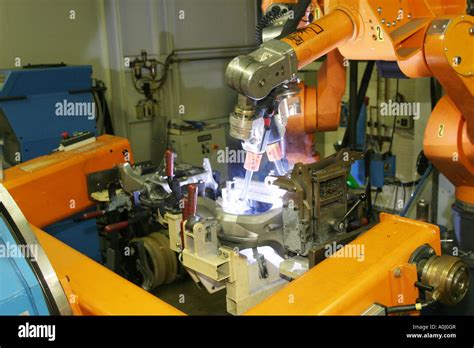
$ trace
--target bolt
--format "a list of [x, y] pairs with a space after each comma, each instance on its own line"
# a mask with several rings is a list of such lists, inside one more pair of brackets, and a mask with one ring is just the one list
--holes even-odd
[[384, 19], [382, 19], [381, 22], [383, 24], [385, 24], [386, 20]]
[[470, 35], [474, 35], [474, 27], [471, 27], [469, 30]]
[[394, 20], [392, 23], [393, 26], [396, 26], [397, 24], [396, 20], [395, 22]]
[[263, 79], [259, 81], [259, 86], [261, 87], [265, 86], [265, 79]]
[[395, 274], [393, 275], [397, 278], [401, 277], [401, 272], [400, 268], [396, 268], [393, 273]]
[[387, 27], [390, 27], [391, 25], [391, 23], [389, 22], [387, 22]]
[[412, 19], [412, 14], [408, 14], [408, 19]]
[[458, 56], [457, 56], [453, 58], [453, 64], [454, 66], [458, 66], [460, 65], [462, 61], [462, 57]]
[[379, 16], [382, 12], [382, 8], [380, 7], [378, 7], [377, 11], [379, 14]]

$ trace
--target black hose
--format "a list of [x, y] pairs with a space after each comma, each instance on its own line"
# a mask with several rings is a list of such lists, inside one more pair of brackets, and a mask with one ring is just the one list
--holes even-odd
[[373, 213], [373, 207], [375, 204], [372, 200], [371, 190], [372, 186], [371, 181], [371, 166], [372, 150], [368, 150], [364, 155], [364, 163], [367, 183], [365, 192], [367, 198], [365, 203], [366, 205], [366, 210], [367, 218], [368, 218], [370, 222], [376, 220], [376, 218]]
[[347, 146], [354, 150], [356, 149], [357, 145], [357, 128], [358, 116], [360, 113], [360, 105], [358, 99], [358, 61], [350, 61], [350, 83], [349, 81], [350, 88], [349, 95], [350, 93], [349, 102], [349, 117], [346, 130], [347, 136], [347, 142], [346, 144], [343, 137], [343, 142], [344, 146]]
[[386, 312], [387, 314], [400, 313], [408, 312], [417, 311], [415, 303], [411, 305], [398, 306], [390, 307], [386, 308]]
[[[350, 118], [354, 117], [355, 118], [353, 127], [357, 127], [358, 121], [363, 103], [366, 96], [368, 88], [373, 71], [375, 65], [373, 61], [368, 61], [362, 78], [360, 86], [358, 91], [354, 90], [354, 94], [350, 94], [354, 99], [357, 92], [357, 110], [351, 110], [349, 116]], [[346, 147], [350, 146], [355, 148], [356, 143], [352, 144], [350, 142], [350, 138], [349, 134], [351, 130], [351, 125], [348, 125], [344, 134], [342, 143], [342, 147]], [[358, 73], [353, 73], [355, 74], [351, 74], [351, 82], [354, 78], [354, 81], [358, 79]], [[351, 62], [351, 72], [354, 67], [358, 62]], [[351, 88], [356, 88], [358, 87], [351, 84]], [[351, 103], [350, 107], [356, 107]], [[349, 121], [348, 123], [353, 124]]]
[[[390, 141], [388, 152], [390, 155], [392, 152], [392, 150], [396, 128], [397, 115], [395, 115], [393, 119], [392, 132], [391, 136]], [[399, 93], [399, 79], [397, 79], [396, 88], [396, 102], [400, 102], [403, 100], [400, 100], [399, 96], [401, 96]]]
[[104, 130], [106, 134], [114, 135], [114, 130], [113, 123], [109, 107], [105, 96], [105, 92], [107, 89], [103, 81], [96, 80], [96, 87], [98, 87], [94, 89], [93, 95], [95, 95], [94, 99], [97, 98], [97, 100], [100, 104], [102, 108], [102, 113]]
[[271, 9], [271, 11], [264, 15], [258, 22], [256, 29], [256, 41], [257, 45], [261, 45], [263, 43], [262, 32], [263, 34], [263, 29], [267, 27], [273, 22], [284, 14], [282, 10], [279, 6], [276, 6]]
[[416, 311], [420, 311], [435, 303], [435, 301], [428, 301], [430, 302], [419, 303], [415, 304], [398, 306], [388, 307], [386, 309], [386, 314], [402, 313]]
[[394, 185], [405, 188], [408, 187], [416, 186], [420, 181], [420, 179], [418, 179], [413, 181], [407, 182], [402, 182], [400, 181], [394, 182]]
[[277, 38], [277, 39], [281, 39], [296, 31], [297, 28], [301, 20], [304, 16], [308, 7], [310, 6], [311, 2], [311, 0], [299, 0], [296, 6], [295, 5], [294, 11], [293, 18], [290, 18], [285, 24], [281, 33]]

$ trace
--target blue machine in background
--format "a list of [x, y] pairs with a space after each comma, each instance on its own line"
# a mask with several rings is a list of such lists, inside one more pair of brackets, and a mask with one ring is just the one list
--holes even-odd
[[[97, 231], [96, 219], [80, 220], [80, 217], [85, 213], [83, 212], [77, 215], [56, 223], [45, 228], [45, 231], [52, 235], [56, 238], [97, 262], [101, 262], [100, 243]], [[95, 211], [95, 208], [92, 208], [86, 211]]]
[[[381, 188], [385, 185], [386, 178], [396, 176], [396, 155], [382, 154], [372, 153], [370, 160], [370, 178], [372, 187]], [[352, 166], [351, 170], [351, 174], [360, 186], [365, 186], [365, 160], [357, 160]]]
[[95, 108], [92, 90], [92, 66], [60, 66], [58, 67], [29, 67], [21, 69], [0, 70], [0, 135], [3, 139], [5, 161], [12, 165], [49, 153], [58, 147], [63, 134], [85, 131], [96, 133], [96, 119], [88, 116], [87, 111]]
[[[60, 142], [65, 134], [71, 135], [77, 132], [90, 132], [97, 135], [95, 110], [92, 79], [92, 66], [60, 66], [28, 66], [22, 69], [0, 70], [0, 136], [3, 140], [3, 154], [6, 164], [12, 166], [49, 153], [58, 148]], [[80, 221], [70, 218], [45, 228], [46, 231], [62, 241], [96, 260], [100, 260], [99, 244], [95, 223], [95, 219], [87, 221]], [[94, 117], [90, 117], [93, 110]]]

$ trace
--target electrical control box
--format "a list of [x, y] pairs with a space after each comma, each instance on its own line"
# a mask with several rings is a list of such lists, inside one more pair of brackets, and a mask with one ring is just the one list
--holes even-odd
[[414, 120], [413, 116], [398, 116], [396, 120], [396, 127], [402, 129], [413, 129], [414, 127]]
[[168, 131], [168, 143], [175, 153], [180, 161], [196, 166], [202, 166], [203, 158], [209, 158], [213, 171], [218, 171], [220, 174], [220, 181], [226, 180], [228, 172], [228, 150], [226, 146], [226, 127], [223, 125], [206, 125], [200, 128], [176, 126], [170, 127]]

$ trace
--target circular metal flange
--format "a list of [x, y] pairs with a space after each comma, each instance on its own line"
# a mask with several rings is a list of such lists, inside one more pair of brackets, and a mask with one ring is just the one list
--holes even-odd
[[469, 283], [469, 269], [466, 263], [459, 258], [448, 255], [444, 255], [440, 256], [433, 256], [427, 261], [423, 268], [421, 279], [422, 283], [434, 287], [434, 292], [428, 292], [432, 299], [437, 300], [444, 304], [450, 305], [454, 305], [462, 301], [468, 291]]
[[163, 284], [168, 284], [172, 282], [176, 279], [178, 271], [178, 267], [176, 255], [169, 247], [169, 239], [161, 233], [155, 232], [145, 237], [132, 239], [129, 244], [133, 248], [135, 249], [135, 244], [142, 240], [145, 251], [145, 256], [146, 260], [141, 260], [141, 262], [147, 262], [147, 266], [146, 269], [151, 271], [151, 275], [143, 269], [137, 270], [141, 273], [143, 280], [141, 287], [148, 291], [152, 290]]

